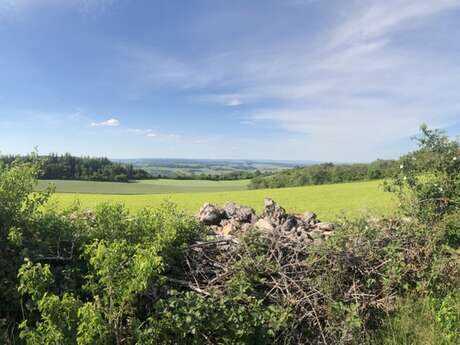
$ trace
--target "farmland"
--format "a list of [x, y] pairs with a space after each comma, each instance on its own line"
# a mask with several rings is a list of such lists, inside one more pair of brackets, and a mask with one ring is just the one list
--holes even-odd
[[212, 192], [234, 191], [246, 190], [249, 180], [221, 181], [191, 180], [156, 179], [154, 180], [143, 180], [126, 183], [112, 182], [79, 181], [67, 180], [39, 180], [36, 189], [41, 190], [45, 189], [50, 184], [54, 186], [57, 193], [103, 194], [130, 195], [158, 194], [181, 193]]
[[[368, 211], [374, 211], [380, 213], [388, 213], [395, 205], [392, 196], [382, 190], [382, 181], [375, 181], [313, 186], [274, 189], [244, 190], [244, 180], [239, 186], [228, 182], [224, 183], [230, 188], [242, 188], [239, 190], [210, 192], [209, 181], [189, 181], [195, 185], [191, 186], [185, 181], [172, 181], [177, 184], [173, 188], [178, 189], [178, 184], [182, 183], [183, 193], [174, 193], [174, 189], [166, 192], [168, 185], [157, 184], [163, 181], [158, 179], [158, 183], [150, 182], [150, 186], [157, 188], [162, 187], [165, 194], [122, 195], [114, 194], [92, 194], [58, 193], [53, 196], [52, 202], [57, 202], [60, 208], [70, 206], [78, 200], [83, 207], [93, 208], [102, 202], [117, 203], [124, 203], [129, 210], [136, 211], [146, 207], [155, 207], [167, 200], [173, 202], [188, 213], [193, 214], [207, 201], [222, 206], [225, 202], [232, 201], [251, 206], [259, 212], [263, 209], [263, 198], [271, 197], [285, 207], [288, 211], [296, 212], [315, 211], [323, 220], [332, 220], [342, 213], [352, 216], [362, 214]], [[201, 187], [201, 192], [195, 193], [189, 190], [199, 191]], [[140, 186], [149, 186], [148, 182]]]
[[136, 168], [144, 170], [155, 176], [171, 177], [178, 176], [191, 176], [203, 174], [220, 175], [224, 175], [232, 173], [245, 172], [251, 173], [256, 171], [265, 172], [274, 172], [292, 168], [301, 165], [301, 166], [313, 163], [312, 161], [294, 162], [271, 161], [255, 160], [230, 160], [216, 159], [212, 160], [208, 159], [121, 159], [116, 161], [120, 163], [133, 165]]

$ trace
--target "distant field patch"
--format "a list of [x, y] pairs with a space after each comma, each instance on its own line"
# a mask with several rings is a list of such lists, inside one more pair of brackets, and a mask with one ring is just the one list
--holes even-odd
[[219, 192], [226, 191], [237, 191], [246, 190], [249, 180], [221, 181], [195, 180], [156, 179], [154, 180], [147, 180], [135, 181], [128, 183], [102, 182], [84, 181], [56, 180], [42, 180], [38, 182], [36, 190], [42, 190], [50, 184], [54, 185], [57, 193], [105, 194], [128, 195], [162, 194], [183, 193]]
[[[101, 202], [121, 203], [134, 212], [146, 207], [156, 207], [166, 200], [176, 203], [180, 208], [191, 214], [195, 214], [206, 201], [222, 206], [225, 202], [232, 201], [251, 206], [259, 212], [263, 209], [263, 199], [270, 196], [289, 211], [296, 212], [315, 211], [322, 220], [332, 220], [342, 213], [353, 216], [365, 213], [369, 211], [385, 214], [391, 212], [395, 207], [395, 202], [391, 194], [383, 192], [382, 181], [371, 181], [363, 182], [275, 189], [246, 190], [222, 192], [185, 193], [148, 195], [108, 195], [96, 194], [92, 195], [86, 194], [57, 194], [52, 198], [62, 207], [70, 206], [78, 200], [83, 207], [93, 208]], [[192, 186], [182, 186], [186, 189]], [[240, 184], [240, 188], [245, 187]]]

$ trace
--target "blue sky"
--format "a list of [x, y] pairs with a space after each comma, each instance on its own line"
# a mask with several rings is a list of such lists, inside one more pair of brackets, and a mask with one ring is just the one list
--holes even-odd
[[423, 121], [433, 127], [446, 129], [453, 136], [460, 134], [460, 0], [346, 0], [189, 0], [0, 0], [0, 152], [5, 153], [28, 153], [37, 145], [41, 154], [51, 152], [109, 156], [114, 158], [145, 157], [220, 158], [311, 160], [351, 162], [396, 157], [412, 147], [410, 139]]

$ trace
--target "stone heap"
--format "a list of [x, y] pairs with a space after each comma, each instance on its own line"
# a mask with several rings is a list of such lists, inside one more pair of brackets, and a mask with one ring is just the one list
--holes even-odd
[[271, 199], [264, 199], [264, 211], [259, 217], [252, 208], [234, 203], [227, 203], [222, 209], [208, 203], [200, 209], [198, 216], [200, 222], [207, 226], [215, 235], [226, 237], [233, 236], [237, 236], [251, 228], [254, 228], [262, 232], [271, 233], [296, 241], [300, 241], [310, 243], [318, 243], [329, 237], [334, 230], [333, 224], [320, 222], [317, 218], [316, 214], [312, 212], [308, 212], [302, 215], [298, 214], [288, 214], [286, 210]]

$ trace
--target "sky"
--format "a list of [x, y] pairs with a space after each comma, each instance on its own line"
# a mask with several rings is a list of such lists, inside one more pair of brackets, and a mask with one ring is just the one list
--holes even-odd
[[348, 162], [370, 161], [379, 158], [395, 158], [415, 147], [412, 138], [422, 123], [445, 130], [454, 137], [460, 134], [460, 0], [162, 0], [0, 0], [0, 152], [4, 154], [25, 154], [37, 148], [40, 154], [69, 152], [76, 155], [107, 156], [113, 158], [138, 158], [142, 157], [301, 160]]

